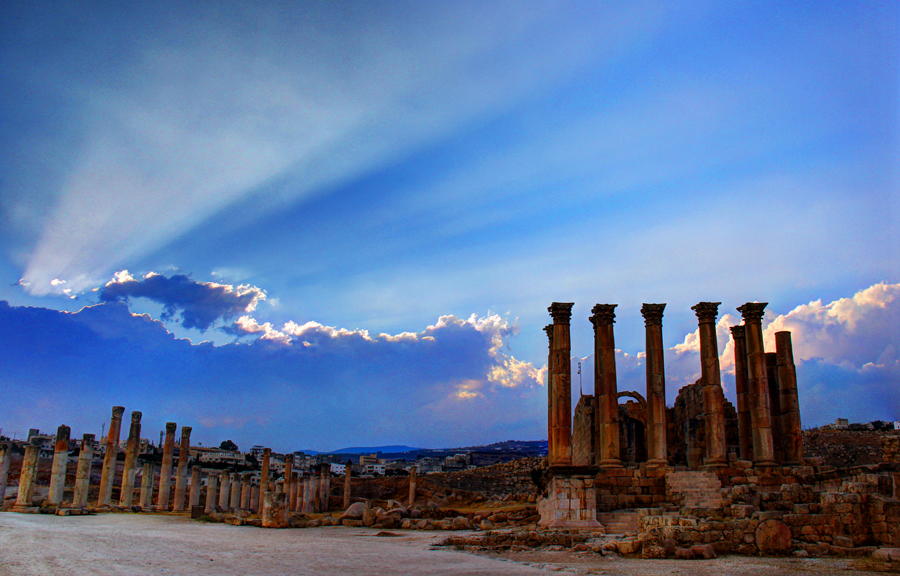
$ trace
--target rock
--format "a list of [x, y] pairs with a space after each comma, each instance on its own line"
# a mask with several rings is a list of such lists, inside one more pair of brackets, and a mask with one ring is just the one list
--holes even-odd
[[854, 545], [852, 538], [844, 536], [835, 536], [833, 539], [833, 545], [836, 546], [848, 548], [852, 548]]
[[352, 504], [344, 511], [340, 517], [341, 520], [348, 519], [362, 519], [363, 515], [366, 510], [366, 504], [363, 502], [357, 502]]
[[468, 520], [465, 516], [460, 516], [452, 519], [452, 530], [466, 530], [472, 528]]
[[674, 555], [675, 559], [686, 560], [693, 559], [693, 554], [690, 548], [676, 547]]
[[352, 527], [363, 527], [363, 521], [354, 519], [348, 518], [341, 520], [341, 524], [345, 526]]
[[493, 529], [493, 524], [489, 521], [491, 520], [482, 520], [480, 524], [481, 531], [482, 530], [489, 530]]
[[496, 513], [489, 517], [488, 520], [495, 524], [506, 522], [509, 516], [505, 513]]
[[374, 526], [377, 517], [374, 509], [366, 509], [363, 514], [362, 518], [362, 522], [364, 526], [369, 527]]
[[873, 553], [872, 556], [873, 560], [892, 562], [900, 562], [900, 548], [880, 548]]
[[716, 554], [714, 548], [711, 544], [699, 544], [697, 545], [693, 545], [690, 549], [692, 554], [694, 558], [703, 559], [712, 559], [716, 557]]
[[756, 531], [756, 544], [762, 554], [772, 553], [783, 553], [787, 551], [791, 548], [791, 532], [789, 527], [782, 521], [773, 519], [769, 519], [759, 524]]

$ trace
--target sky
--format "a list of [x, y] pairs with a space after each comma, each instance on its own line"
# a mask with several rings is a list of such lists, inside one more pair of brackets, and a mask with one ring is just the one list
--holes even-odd
[[114, 404], [143, 412], [144, 435], [152, 439], [168, 420], [194, 427], [193, 439], [208, 446], [230, 438], [243, 448], [260, 443], [281, 451], [393, 444], [440, 448], [546, 436], [547, 307], [553, 302], [575, 302], [572, 321], [573, 399], [593, 389], [591, 306], [616, 302], [619, 389], [645, 392], [641, 303], [665, 303], [666, 401], [700, 376], [696, 319], [690, 307], [700, 301], [720, 301], [718, 340], [726, 397], [735, 401], [728, 327], [741, 322], [736, 306], [767, 301], [766, 343], [773, 348], [775, 330], [792, 330], [804, 427], [834, 421], [900, 420], [900, 7], [888, 2], [635, 2], [628, 3], [546, 2], [156, 2], [147, 4], [10, 2], [0, 4], [0, 200], [0, 428], [5, 435], [69, 424], [74, 434], [99, 433]]

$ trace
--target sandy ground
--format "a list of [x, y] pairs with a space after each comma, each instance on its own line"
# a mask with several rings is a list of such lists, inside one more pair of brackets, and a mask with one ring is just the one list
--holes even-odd
[[475, 555], [450, 549], [432, 549], [433, 544], [447, 536], [442, 532], [391, 531], [399, 537], [376, 536], [376, 530], [341, 527], [277, 530], [204, 523], [173, 515], [107, 514], [76, 517], [0, 513], [0, 575], [183, 575], [204, 574], [227, 575], [323, 575], [330, 574], [391, 575], [403, 574], [506, 575], [546, 574], [564, 572], [579, 574], [704, 574], [713, 575], [838, 574], [847, 575], [868, 574], [860, 562], [837, 559], [780, 559], [725, 557], [710, 561], [643, 561], [568, 552], [526, 552]]

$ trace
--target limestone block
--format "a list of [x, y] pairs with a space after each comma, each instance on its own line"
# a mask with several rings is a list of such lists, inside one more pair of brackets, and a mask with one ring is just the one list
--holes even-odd
[[781, 553], [785, 552], [791, 548], [791, 532], [789, 527], [782, 521], [773, 519], [769, 519], [761, 522], [757, 528], [755, 536], [756, 545], [763, 554], [770, 553]]

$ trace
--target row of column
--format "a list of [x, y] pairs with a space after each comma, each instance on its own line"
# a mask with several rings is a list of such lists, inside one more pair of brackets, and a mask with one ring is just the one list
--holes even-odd
[[[763, 343], [761, 321], [767, 303], [747, 303], [737, 308], [745, 324], [731, 328], [735, 344], [736, 387], [741, 458], [753, 460], [756, 466], [770, 466], [780, 462], [791, 465], [799, 464], [802, 457], [801, 429], [795, 367], [793, 359], [790, 331], [776, 332], [776, 353], [765, 354]], [[548, 424], [549, 464], [556, 467], [572, 465], [571, 416], [571, 346], [569, 325], [573, 303], [554, 303], [548, 308], [554, 323], [545, 327], [549, 340], [548, 377]], [[597, 304], [592, 309], [590, 320], [594, 328], [594, 367], [596, 428], [599, 465], [606, 468], [622, 466], [619, 451], [618, 400], [615, 360], [614, 322], [616, 304]], [[719, 302], [701, 302], [692, 307], [698, 318], [700, 342], [701, 371], [706, 429], [706, 466], [716, 467], [726, 465], [725, 400], [721, 381], [716, 326]], [[645, 321], [648, 464], [667, 464], [666, 409], [662, 318], [666, 304], [645, 304], [640, 309]]]

